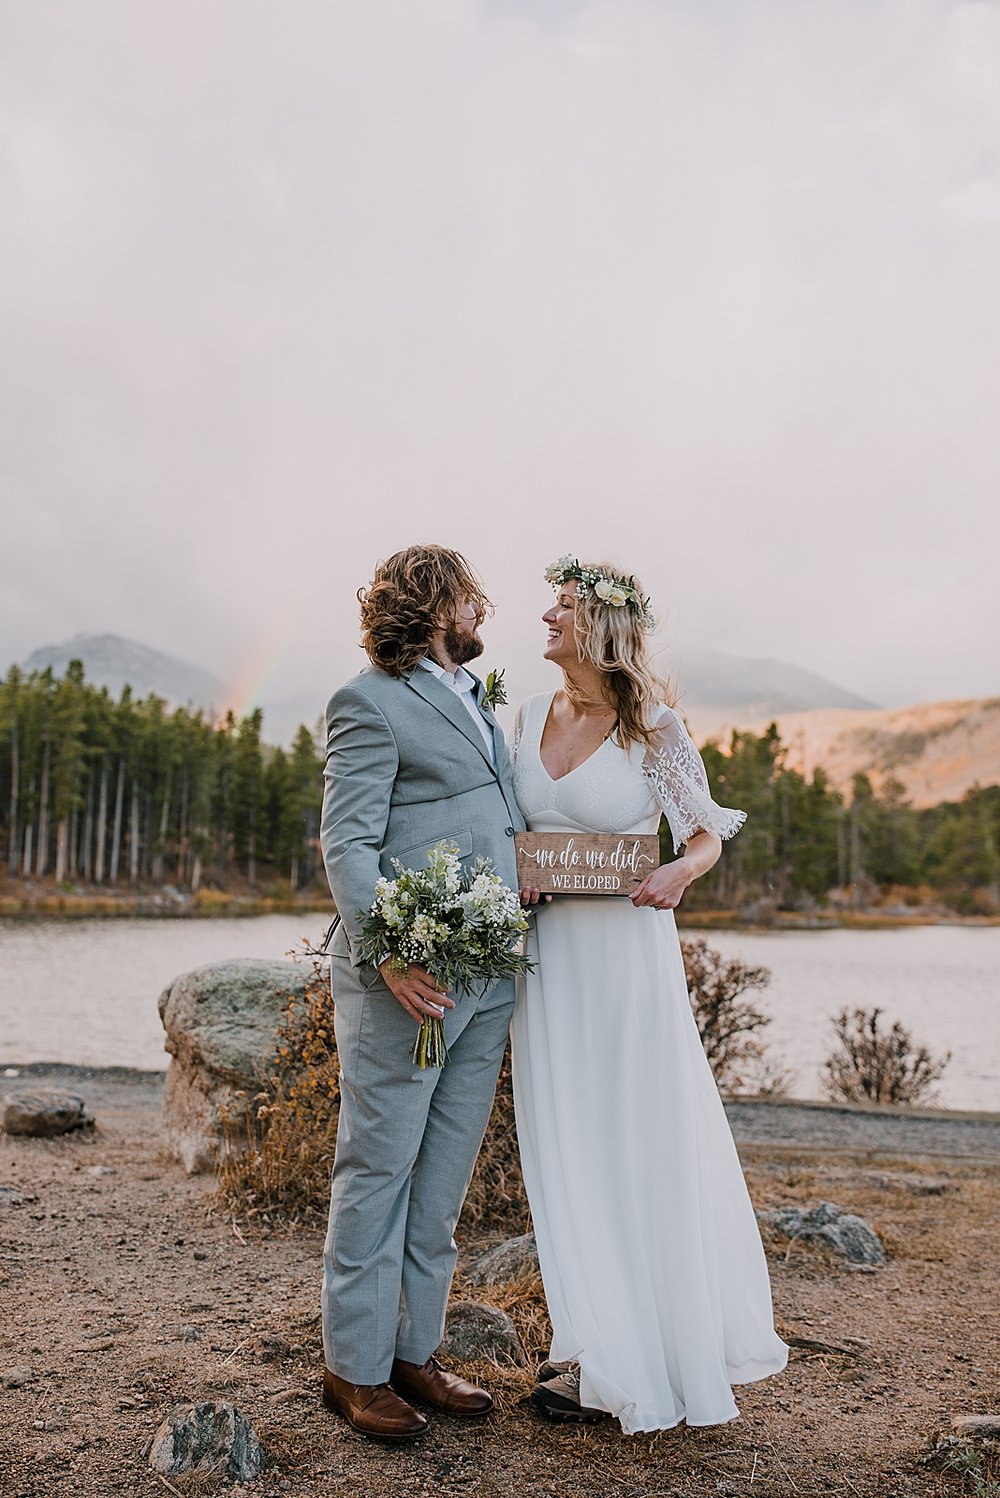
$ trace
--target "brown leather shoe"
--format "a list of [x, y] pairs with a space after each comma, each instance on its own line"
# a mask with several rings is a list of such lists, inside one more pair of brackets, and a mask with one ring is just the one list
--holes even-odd
[[424, 1434], [430, 1426], [428, 1420], [398, 1396], [388, 1384], [370, 1386], [353, 1384], [324, 1369], [322, 1404], [342, 1415], [354, 1429], [365, 1435], [386, 1441], [403, 1442], [415, 1440]]
[[424, 1365], [418, 1365], [398, 1359], [394, 1360], [390, 1377], [392, 1386], [404, 1394], [436, 1410], [456, 1415], [481, 1416], [488, 1414], [493, 1408], [493, 1401], [488, 1392], [442, 1368], [435, 1358], [431, 1357]]

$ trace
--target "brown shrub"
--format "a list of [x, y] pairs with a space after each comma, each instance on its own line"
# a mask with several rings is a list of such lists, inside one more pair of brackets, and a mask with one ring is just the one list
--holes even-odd
[[[314, 962], [313, 974], [301, 996], [289, 995], [277, 1032], [276, 1058], [244, 1119], [227, 1131], [228, 1145], [217, 1167], [218, 1190], [228, 1211], [242, 1218], [265, 1218], [273, 1214], [299, 1220], [323, 1220], [327, 1211], [339, 1113], [339, 1070], [334, 1033], [334, 1012], [328, 979], [320, 963]], [[508, 1044], [501, 1069], [493, 1111], [462, 1216], [462, 1227], [473, 1233], [520, 1234], [529, 1228], [528, 1209], [520, 1167], [514, 1119], [510, 1049]]]
[[[219, 1192], [228, 1210], [239, 1217], [258, 1218], [275, 1214], [302, 1220], [321, 1220], [327, 1213], [339, 1109], [339, 1075], [329, 981], [321, 964], [317, 962], [302, 997], [289, 996], [278, 1030], [276, 1057], [244, 1122], [234, 1124], [217, 1170]], [[763, 1046], [755, 1034], [771, 1020], [740, 999], [742, 992], [767, 985], [770, 970], [723, 958], [702, 939], [686, 939], [682, 944], [696, 1022], [718, 1082], [731, 1090], [741, 1088], [752, 1075], [758, 1091], [779, 1089], [784, 1080], [767, 1071]], [[530, 1216], [519, 1160], [514, 1114], [510, 1046], [502, 1062], [492, 1113], [462, 1214], [461, 1229], [469, 1235], [517, 1235], [529, 1230]]]
[[702, 938], [684, 938], [681, 943], [691, 1002], [702, 1043], [720, 1089], [731, 1093], [752, 1091], [761, 1094], [777, 1095], [786, 1090], [788, 1077], [767, 1062], [760, 1033], [772, 1020], [740, 997], [747, 991], [766, 988], [772, 975], [767, 967], [749, 965], [737, 959], [725, 959]]
[[882, 1010], [857, 1008], [852, 1012], [845, 1007], [833, 1021], [838, 1045], [824, 1064], [824, 1086], [827, 1096], [833, 1100], [886, 1102], [900, 1104], [912, 1104], [928, 1097], [951, 1058], [951, 1051], [936, 1061], [924, 1045], [916, 1045], [910, 1033], [896, 1020], [888, 1031], [880, 1028], [879, 1020]]
[[228, 1143], [217, 1168], [218, 1189], [229, 1211], [243, 1218], [275, 1214], [304, 1219], [322, 1217], [327, 1210], [339, 1112], [339, 1069], [333, 1026], [334, 1014], [329, 983], [319, 961], [314, 961], [313, 974], [301, 995], [289, 994], [276, 1035], [276, 1054], [245, 1121], [227, 1131]]

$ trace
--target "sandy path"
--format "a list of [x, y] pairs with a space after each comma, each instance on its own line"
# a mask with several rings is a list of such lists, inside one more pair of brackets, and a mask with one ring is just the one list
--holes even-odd
[[[21, 1189], [22, 1205], [0, 1207], [0, 1373], [24, 1369], [20, 1387], [0, 1387], [0, 1491], [8, 1498], [47, 1498], [163, 1494], [167, 1489], [143, 1462], [142, 1450], [162, 1416], [177, 1402], [214, 1397], [232, 1398], [253, 1422], [275, 1463], [253, 1491], [339, 1498], [409, 1494], [645, 1495], [933, 1495], [960, 1492], [957, 1479], [926, 1471], [919, 1462], [924, 1440], [957, 1412], [983, 1412], [1000, 1404], [1000, 1361], [995, 1310], [1000, 1174], [997, 1163], [879, 1155], [825, 1157], [789, 1142], [741, 1146], [757, 1206], [830, 1199], [867, 1215], [886, 1236], [891, 1262], [874, 1274], [852, 1272], [804, 1247], [768, 1244], [778, 1323], [784, 1333], [837, 1343], [854, 1336], [872, 1344], [860, 1357], [798, 1350], [783, 1377], [739, 1391], [742, 1420], [726, 1427], [624, 1439], [616, 1429], [546, 1426], [523, 1404], [531, 1378], [516, 1370], [492, 1376], [501, 1411], [475, 1429], [441, 1416], [423, 1445], [403, 1452], [374, 1447], [321, 1410], [317, 1399], [319, 1234], [313, 1230], [240, 1237], [212, 1210], [210, 1181], [192, 1180], [157, 1158], [157, 1083], [116, 1081], [103, 1075], [80, 1084], [98, 1113], [98, 1133], [49, 1142], [0, 1138], [0, 1183]], [[283, 1339], [291, 1348], [275, 1362], [252, 1342], [260, 1332]], [[178, 1492], [204, 1487], [171, 1479]]]

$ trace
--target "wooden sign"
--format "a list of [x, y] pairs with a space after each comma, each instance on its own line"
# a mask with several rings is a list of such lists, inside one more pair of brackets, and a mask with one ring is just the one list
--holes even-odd
[[631, 835], [551, 832], [518, 833], [515, 841], [519, 887], [537, 889], [544, 893], [580, 895], [627, 895], [661, 862], [657, 835]]

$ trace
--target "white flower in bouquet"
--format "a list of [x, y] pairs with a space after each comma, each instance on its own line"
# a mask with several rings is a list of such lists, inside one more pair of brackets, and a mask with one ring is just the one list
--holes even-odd
[[[427, 869], [419, 871], [408, 869], [394, 858], [395, 879], [380, 878], [376, 883], [375, 898], [368, 913], [362, 912], [361, 957], [368, 962], [379, 962], [388, 955], [402, 969], [414, 963], [425, 968], [444, 990], [470, 991], [473, 985], [511, 976], [531, 967], [519, 945], [529, 925], [516, 893], [504, 883], [487, 859], [480, 859], [470, 873], [463, 872], [456, 846], [441, 842], [427, 853]], [[447, 1055], [443, 1017], [425, 1018], [412, 1051], [413, 1061], [422, 1068], [443, 1065]]]

